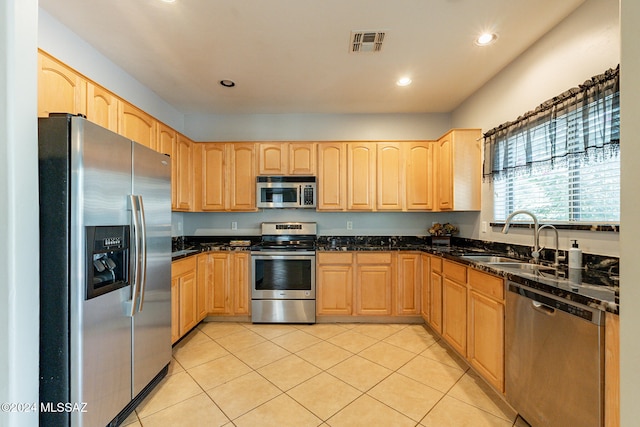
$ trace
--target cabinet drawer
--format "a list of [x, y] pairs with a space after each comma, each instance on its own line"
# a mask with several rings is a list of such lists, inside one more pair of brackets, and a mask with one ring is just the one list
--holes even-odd
[[352, 264], [352, 253], [328, 252], [317, 252], [317, 260], [318, 264]]
[[486, 295], [499, 300], [504, 300], [504, 281], [502, 278], [472, 269], [469, 270], [469, 283], [472, 288]]
[[453, 262], [444, 259], [442, 270], [444, 275], [449, 278], [460, 283], [467, 283], [467, 267], [463, 265]]
[[442, 259], [438, 257], [434, 256], [430, 256], [431, 262], [431, 271], [441, 273], [442, 271]]
[[197, 256], [190, 256], [190, 257], [180, 260], [172, 262], [171, 273], [172, 271], [172, 277], [178, 276], [186, 273], [190, 271], [194, 271], [196, 268], [196, 262]]
[[391, 252], [379, 252], [377, 253], [357, 253], [356, 258], [357, 264], [391, 264]]

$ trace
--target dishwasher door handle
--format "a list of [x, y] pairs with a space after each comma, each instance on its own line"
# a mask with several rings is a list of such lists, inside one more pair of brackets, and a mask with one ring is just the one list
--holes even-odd
[[534, 309], [535, 310], [539, 312], [550, 316], [555, 314], [556, 310], [553, 308], [539, 302], [531, 300], [531, 304]]

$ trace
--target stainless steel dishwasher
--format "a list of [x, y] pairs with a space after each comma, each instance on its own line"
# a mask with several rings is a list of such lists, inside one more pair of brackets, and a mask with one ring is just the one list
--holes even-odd
[[603, 358], [604, 330], [604, 317], [601, 311], [508, 281], [507, 286], [505, 338], [505, 392], [507, 400], [532, 427], [547, 426], [601, 426], [603, 421], [603, 386], [604, 364]]

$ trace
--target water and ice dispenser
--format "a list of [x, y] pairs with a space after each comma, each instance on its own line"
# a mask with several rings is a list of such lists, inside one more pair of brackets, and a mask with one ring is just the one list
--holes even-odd
[[130, 249], [129, 244], [130, 228], [127, 224], [120, 226], [94, 226], [86, 227], [87, 257], [87, 270], [86, 299], [90, 299], [129, 285], [129, 259]]

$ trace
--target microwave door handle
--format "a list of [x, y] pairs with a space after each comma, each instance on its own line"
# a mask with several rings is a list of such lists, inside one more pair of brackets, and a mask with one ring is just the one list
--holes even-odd
[[134, 255], [133, 270], [132, 274], [133, 278], [131, 298], [131, 303], [130, 316], [134, 317], [138, 291], [140, 267], [140, 255], [139, 234], [139, 226], [140, 228], [138, 213], [138, 199], [134, 194], [129, 196], [132, 215], [133, 229], [133, 239]]
[[140, 227], [141, 231], [140, 235], [141, 251], [141, 256], [140, 260], [141, 264], [140, 273], [140, 299], [138, 311], [142, 311], [143, 307], [147, 277], [147, 247], [146, 224], [146, 219], [144, 205], [142, 196], [137, 196], [140, 216]]
[[300, 206], [304, 204], [303, 198], [303, 185], [299, 185], [298, 188], [299, 195], [298, 198], [298, 205]]

